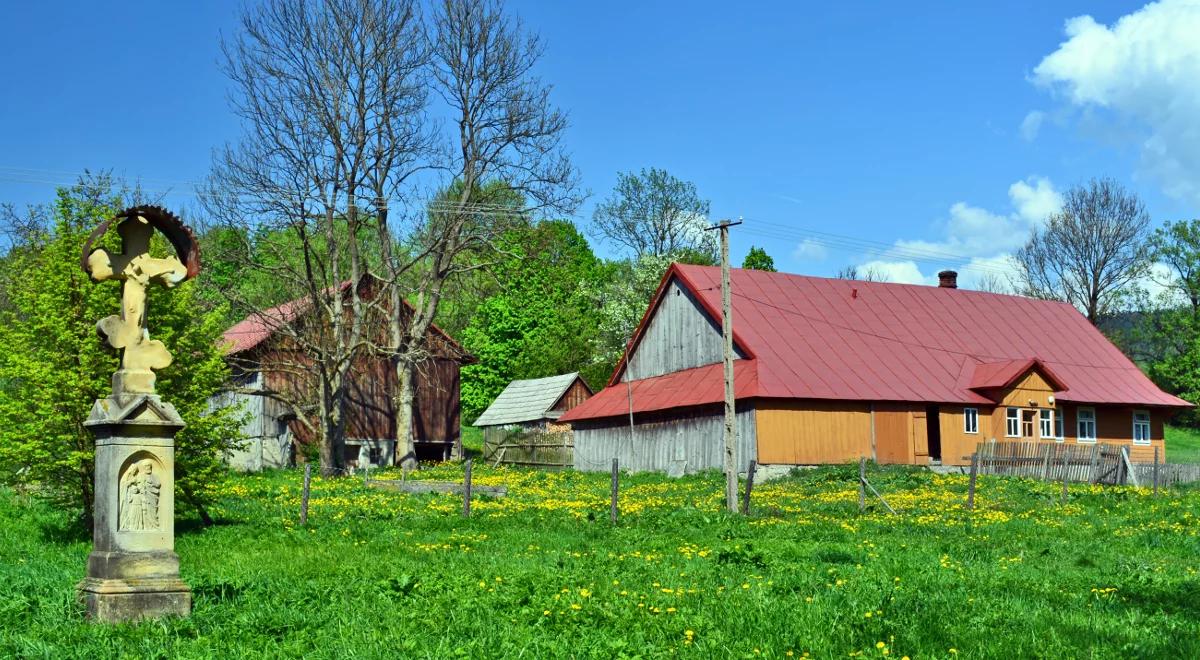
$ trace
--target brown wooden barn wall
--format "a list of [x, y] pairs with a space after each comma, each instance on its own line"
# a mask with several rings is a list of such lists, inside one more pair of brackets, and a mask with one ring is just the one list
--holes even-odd
[[561, 413], [565, 413], [582, 403], [592, 396], [591, 392], [584, 383], [582, 379], [577, 378], [562, 396], [552, 409], [553, 410]]

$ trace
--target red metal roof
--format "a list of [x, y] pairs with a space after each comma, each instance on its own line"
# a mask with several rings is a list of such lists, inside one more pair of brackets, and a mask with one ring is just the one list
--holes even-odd
[[[972, 389], [980, 364], [1000, 364], [983, 369], [981, 378], [990, 382], [1002, 376], [1006, 381], [1026, 373], [1010, 374], [1021, 365], [1041, 365], [1052, 382], [1070, 387], [1058, 396], [1059, 400], [1086, 403], [1181, 407], [1191, 404], [1159, 390], [1145, 375], [1074, 308], [1066, 303], [959, 289], [811, 277], [734, 268], [732, 275], [734, 342], [753, 365], [753, 388], [743, 386], [734, 375], [738, 398], [770, 398], [991, 404], [991, 400]], [[721, 401], [723, 395], [721, 369], [716, 364], [634, 383], [634, 410], [640, 410], [639, 391], [653, 399], [653, 410]], [[673, 278], [692, 291], [715, 323], [720, 321], [720, 268], [674, 264], [667, 272], [651, 307], [629, 346], [634, 351], [667, 283]], [[615, 387], [624, 369], [624, 358], [610, 380], [611, 395], [606, 389], [562, 418], [567, 421], [629, 413], [624, 387]], [[678, 378], [689, 378], [686, 392], [675, 386]], [[701, 373], [714, 382], [700, 384]], [[618, 399], [624, 402], [619, 413], [614, 413]], [[658, 388], [673, 385], [668, 394]]]
[[[296, 319], [308, 309], [311, 303], [309, 297], [305, 296], [263, 311], [253, 313], [231, 327], [223, 333], [223, 342], [227, 347], [227, 354], [232, 355], [252, 349], [264, 342], [280, 328]], [[469, 355], [456, 341], [436, 325], [431, 325], [429, 331], [439, 336], [453, 349], [461, 353], [466, 361], [475, 361], [474, 357]], [[360, 290], [375, 278], [367, 274], [361, 280]], [[350, 279], [337, 286], [344, 290], [350, 286]], [[404, 300], [404, 305], [411, 310], [413, 305]]]
[[975, 366], [969, 386], [972, 390], [1000, 390], [1010, 387], [1031, 370], [1036, 369], [1056, 392], [1064, 392], [1069, 389], [1068, 385], [1051, 370], [1038, 359], [1016, 359], [997, 362], [982, 363]]

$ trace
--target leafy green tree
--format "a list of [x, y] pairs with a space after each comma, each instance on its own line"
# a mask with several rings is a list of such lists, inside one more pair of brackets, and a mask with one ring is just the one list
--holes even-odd
[[[1161, 267], [1152, 275], [1161, 289], [1155, 300], [1143, 293], [1137, 320], [1129, 331], [1118, 330], [1116, 341], [1138, 361], [1148, 366], [1147, 372], [1161, 387], [1193, 403], [1200, 402], [1200, 220], [1170, 222], [1154, 232], [1149, 241], [1150, 258]], [[1188, 412], [1180, 419], [1193, 425], [1200, 421], [1194, 413]]]
[[647, 256], [665, 256], [687, 251], [702, 253], [713, 259], [717, 258], [718, 244], [713, 232], [707, 231], [710, 203], [700, 197], [694, 184], [677, 178], [662, 169], [650, 168], [639, 173], [627, 172], [618, 173], [618, 182], [610, 196], [598, 204], [593, 215], [593, 225], [600, 235], [633, 251], [635, 258]]
[[[0, 314], [0, 341], [7, 348], [0, 357], [0, 423], [5, 432], [0, 447], [0, 474], [5, 481], [28, 485], [60, 504], [78, 507], [90, 523], [93, 500], [94, 444], [83, 424], [95, 400], [110, 394], [110, 376], [118, 367], [118, 357], [96, 335], [96, 321], [119, 310], [121, 287], [111, 282], [94, 284], [80, 268], [80, 253], [89, 231], [124, 208], [126, 202], [107, 177], [87, 178], [72, 188], [59, 190], [52, 214], [52, 223], [35, 244], [15, 251], [0, 276], [10, 306]], [[240, 413], [235, 410], [208, 411], [208, 400], [224, 383], [229, 374], [217, 344], [224, 326], [221, 311], [200, 312], [194, 283], [188, 282], [168, 291], [152, 286], [148, 298], [148, 326], [175, 356], [173, 365], [159, 372], [157, 392], [176, 408], [188, 426], [176, 438], [176, 475], [180, 503], [194, 508], [207, 520], [203, 505], [212, 499], [225, 471], [219, 455], [239, 440]], [[121, 248], [115, 232], [109, 232], [102, 244], [112, 250]], [[156, 254], [164, 256], [169, 248], [161, 239], [152, 246]]]
[[544, 221], [530, 228], [514, 228], [502, 235], [498, 251], [504, 257], [492, 270], [499, 290], [478, 305], [462, 335], [465, 346], [480, 362], [463, 367], [461, 393], [464, 421], [469, 422], [481, 413], [512, 380], [541, 377], [579, 371], [590, 384], [607, 376], [608, 364], [595, 361], [590, 340], [596, 334], [598, 321], [591, 298], [586, 294], [603, 275], [603, 265], [571, 221]]
[[766, 253], [765, 249], [752, 246], [742, 264], [742, 269], [750, 269], [771, 272], [776, 272], [776, 270], [773, 258]]

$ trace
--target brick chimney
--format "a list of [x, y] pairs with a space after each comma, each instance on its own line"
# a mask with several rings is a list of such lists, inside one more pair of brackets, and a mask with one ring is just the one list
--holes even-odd
[[957, 289], [957, 272], [952, 270], [945, 270], [938, 273], [939, 282], [938, 286], [941, 288]]

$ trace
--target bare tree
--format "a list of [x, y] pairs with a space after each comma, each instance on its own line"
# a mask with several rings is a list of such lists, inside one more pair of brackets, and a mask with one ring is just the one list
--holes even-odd
[[839, 279], [856, 280], [868, 282], [888, 282], [889, 280], [886, 274], [873, 266], [864, 268], [860, 270], [857, 266], [848, 266], [841, 269], [835, 274], [835, 278]]
[[993, 272], [986, 272], [976, 280], [975, 284], [972, 288], [978, 291], [1003, 294], [1010, 294], [1012, 291], [1010, 284], [1003, 276]]
[[[359, 283], [368, 272], [371, 256], [392, 248], [391, 241], [372, 246], [368, 241], [378, 208], [420, 167], [428, 139], [423, 127], [425, 103], [423, 73], [427, 57], [415, 0], [268, 0], [243, 15], [239, 37], [223, 44], [225, 72], [233, 83], [232, 104], [246, 131], [240, 142], [217, 153], [205, 206], [220, 222], [250, 230], [239, 235], [257, 237], [254, 249], [242, 250], [245, 267], [267, 272], [287, 295], [303, 297], [291, 309], [263, 312], [261, 301], [233, 300], [236, 304], [253, 312], [279, 335], [287, 351], [271, 367], [292, 371], [302, 387], [272, 394], [288, 401], [319, 438], [322, 473], [335, 474], [343, 467], [348, 374], [353, 358], [374, 341], [364, 324], [371, 303], [361, 297]], [[261, 255], [277, 252], [285, 257], [263, 261]]]
[[[423, 343], [437, 312], [448, 282], [461, 273], [486, 266], [486, 262], [463, 259], [464, 255], [490, 247], [493, 239], [509, 223], [535, 210], [572, 211], [578, 203], [577, 174], [562, 150], [560, 141], [568, 120], [550, 101], [550, 89], [532, 73], [544, 50], [539, 39], [492, 0], [442, 0], [431, 19], [429, 40], [434, 87], [451, 114], [453, 124], [441, 168], [454, 182], [429, 203], [424, 224], [416, 228], [409, 242], [415, 258], [404, 265], [396, 258], [387, 259], [393, 282], [403, 282], [397, 271], [408, 270], [407, 291], [413, 312], [392, 324], [391, 338], [396, 367], [396, 441], [402, 464], [408, 469], [415, 465], [415, 446], [412, 431], [415, 368], [429, 356]], [[511, 201], [517, 195], [529, 206], [515, 213]], [[393, 299], [399, 298], [398, 288], [393, 288]]]
[[1147, 233], [1150, 218], [1139, 198], [1111, 179], [1103, 178], [1072, 187], [1065, 195], [1062, 210], [1052, 215], [1044, 228], [1034, 230], [1026, 243], [1015, 256], [1022, 293], [1032, 297], [1067, 301], [1079, 308], [1093, 324], [1115, 308], [1139, 278], [1146, 274], [1150, 266]]
[[592, 217], [595, 229], [600, 235], [632, 250], [637, 258], [647, 255], [662, 256], [685, 250], [693, 250], [716, 257], [717, 247], [713, 232], [706, 232], [710, 207], [709, 202], [700, 198], [693, 183], [678, 179], [662, 169], [652, 168], [637, 173], [618, 173], [618, 182], [611, 195], [597, 206]]

